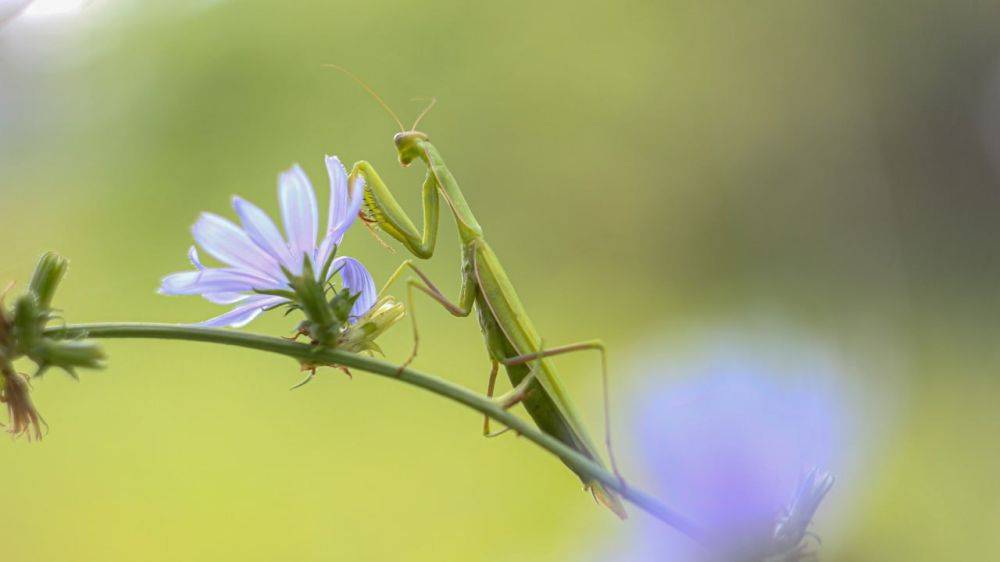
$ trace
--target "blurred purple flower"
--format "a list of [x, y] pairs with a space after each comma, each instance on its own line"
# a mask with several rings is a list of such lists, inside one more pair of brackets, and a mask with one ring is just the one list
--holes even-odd
[[[715, 552], [710, 553], [654, 522], [641, 522], [639, 531], [615, 560], [648, 561], [677, 560], [762, 560], [776, 549], [787, 553], [800, 543], [815, 509], [833, 482], [823, 473], [813, 469], [831, 467], [841, 428], [839, 401], [830, 387], [832, 362], [816, 349], [768, 348], [757, 343], [723, 338], [696, 352], [692, 361], [666, 368], [660, 361], [653, 365], [634, 405], [631, 423], [632, 437], [638, 441], [639, 459], [654, 491], [668, 504], [702, 524], [712, 536]], [[667, 376], [675, 367], [686, 374], [682, 381]]]
[[[274, 222], [260, 208], [237, 196], [231, 200], [243, 228], [215, 214], [203, 213], [192, 228], [194, 239], [205, 252], [229, 267], [207, 268], [201, 262], [195, 245], [189, 249], [189, 259], [196, 270], [170, 274], [162, 280], [159, 293], [169, 295], [199, 295], [216, 304], [237, 305], [228, 312], [199, 324], [205, 326], [244, 326], [266, 310], [287, 302], [285, 297], [260, 294], [258, 290], [289, 290], [287, 274], [301, 275], [305, 259], [310, 260], [317, 277], [355, 219], [363, 201], [364, 180], [358, 176], [350, 187], [346, 171], [337, 157], [326, 156], [331, 188], [328, 223], [325, 234], [317, 246], [318, 208], [314, 190], [302, 168], [297, 165], [279, 175], [279, 201], [286, 238], [282, 236]], [[325, 279], [316, 279], [324, 284], [339, 271], [345, 288], [360, 295], [351, 310], [352, 320], [364, 314], [375, 303], [376, 289], [370, 274], [360, 262], [350, 257], [339, 256], [334, 259]]]

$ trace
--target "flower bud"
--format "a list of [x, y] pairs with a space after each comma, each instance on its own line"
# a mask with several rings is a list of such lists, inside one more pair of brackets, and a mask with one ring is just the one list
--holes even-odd
[[356, 294], [352, 295], [348, 289], [344, 288], [335, 294], [333, 298], [330, 302], [330, 308], [335, 319], [340, 323], [344, 325], [349, 324], [350, 314], [360, 294]]
[[37, 265], [29, 286], [29, 290], [36, 295], [38, 305], [43, 311], [47, 311], [50, 307], [54, 295], [59, 283], [65, 275], [69, 262], [61, 256], [53, 252], [44, 254]]
[[75, 368], [102, 368], [105, 355], [98, 345], [94, 342], [86, 340], [55, 340], [46, 338], [39, 341], [37, 345], [28, 352], [29, 357], [39, 365], [38, 376], [51, 367], [61, 368], [77, 379]]
[[374, 340], [405, 316], [405, 307], [392, 296], [386, 296], [377, 301], [368, 311], [353, 324], [348, 327], [340, 337], [340, 347], [350, 352], [369, 351], [380, 351]]

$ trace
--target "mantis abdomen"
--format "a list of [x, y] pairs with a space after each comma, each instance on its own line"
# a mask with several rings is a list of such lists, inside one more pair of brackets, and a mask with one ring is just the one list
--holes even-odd
[[[488, 350], [494, 360], [505, 365], [512, 386], [517, 387], [533, 369], [538, 380], [531, 387], [532, 391], [523, 398], [522, 404], [540, 429], [597, 462], [603, 464], [580, 419], [568, 400], [553, 366], [548, 360], [541, 358], [529, 363], [511, 364], [507, 361], [521, 355], [542, 352], [542, 345], [505, 273], [485, 240], [477, 239], [471, 243], [466, 255], [471, 257], [473, 273], [478, 285], [475, 307]], [[591, 490], [599, 501], [624, 519], [626, 514], [618, 496], [597, 482], [581, 477], [586, 487]], [[501, 324], [496, 318], [497, 310], [501, 310], [517, 321]]]

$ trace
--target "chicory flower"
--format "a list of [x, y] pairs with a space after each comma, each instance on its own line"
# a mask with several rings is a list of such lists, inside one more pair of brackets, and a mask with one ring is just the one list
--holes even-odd
[[329, 213], [325, 233], [318, 239], [319, 220], [316, 196], [308, 177], [298, 164], [279, 175], [278, 190], [284, 236], [268, 215], [255, 205], [237, 196], [232, 199], [233, 208], [240, 221], [240, 226], [213, 213], [203, 213], [191, 229], [195, 240], [204, 252], [223, 263], [225, 267], [207, 267], [202, 264], [197, 247], [191, 246], [189, 259], [196, 270], [170, 274], [162, 280], [159, 292], [168, 295], [198, 295], [215, 304], [236, 305], [228, 312], [200, 323], [204, 326], [244, 326], [265, 311], [293, 301], [293, 282], [303, 274], [310, 275], [320, 287], [325, 287], [334, 275], [340, 274], [345, 289], [354, 299], [349, 318], [352, 323], [362, 316], [375, 304], [376, 292], [372, 277], [362, 263], [353, 258], [334, 255], [346, 231], [353, 223], [363, 202], [364, 179], [359, 176], [351, 182], [341, 162], [335, 156], [326, 156], [326, 164], [330, 181]]

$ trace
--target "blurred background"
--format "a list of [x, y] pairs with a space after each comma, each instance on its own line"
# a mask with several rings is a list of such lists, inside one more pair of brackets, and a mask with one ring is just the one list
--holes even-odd
[[[741, 403], [742, 389], [787, 389], [724, 419], [735, 429], [774, 400], [817, 423], [806, 447], [839, 478], [812, 529], [823, 537], [822, 557], [835, 561], [964, 559], [1000, 549], [1000, 408], [1000, 4], [993, 2], [782, 2], [712, 5], [696, 2], [426, 2], [42, 0], [1, 2], [0, 15], [0, 279], [25, 283], [40, 253], [56, 249], [73, 261], [57, 301], [71, 322], [120, 320], [194, 322], [224, 310], [199, 299], [155, 295], [161, 276], [188, 267], [189, 226], [203, 209], [230, 216], [229, 196], [237, 193], [276, 213], [276, 173], [300, 161], [326, 203], [325, 153], [372, 161], [411, 213], [418, 214], [421, 171], [398, 168], [391, 120], [357, 85], [322, 64], [339, 63], [362, 75], [409, 122], [424, 104], [414, 97], [438, 96], [439, 104], [421, 125], [445, 156], [548, 344], [602, 337], [611, 349], [615, 429], [624, 473], [681, 507], [679, 474], [699, 471], [678, 435], [679, 416], [655, 417], [681, 400], [694, 415]], [[110, 367], [74, 382], [56, 372], [35, 383], [34, 398], [52, 429], [41, 444], [19, 440], [0, 444], [5, 521], [0, 530], [1, 557], [15, 561], [136, 560], [661, 560], [669, 549], [652, 543], [673, 533], [637, 512], [624, 524], [594, 505], [573, 474], [538, 448], [510, 436], [486, 441], [474, 413], [382, 378], [324, 371], [313, 384], [289, 393], [300, 374], [288, 359], [197, 344], [109, 341]], [[483, 390], [489, 367], [475, 318], [455, 319], [425, 300], [418, 302], [424, 338], [416, 367]], [[557, 361], [594, 434], [601, 432], [598, 358], [582, 355]], [[424, 268], [449, 295], [457, 292], [459, 253], [453, 222], [443, 220], [438, 253]], [[359, 227], [348, 234], [343, 251], [364, 261], [380, 281], [407, 255], [388, 252]], [[731, 393], [709, 408], [683, 398], [700, 379]], [[402, 323], [383, 339], [388, 358], [400, 361], [410, 349], [410, 327]], [[287, 334], [296, 321], [269, 314], [249, 330]]]

